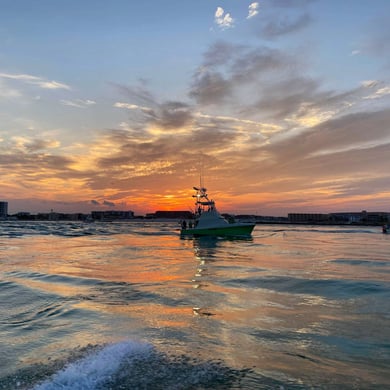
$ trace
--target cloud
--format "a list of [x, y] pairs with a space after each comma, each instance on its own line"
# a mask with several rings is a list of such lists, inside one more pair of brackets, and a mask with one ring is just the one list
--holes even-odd
[[[222, 112], [238, 117], [265, 123], [272, 123], [277, 127], [288, 129], [297, 127], [302, 128], [313, 126], [332, 118], [356, 110], [362, 109], [363, 100], [369, 96], [373, 98], [385, 97], [388, 91], [385, 85], [380, 85], [375, 81], [367, 81], [356, 87], [346, 91], [338, 92], [324, 88], [322, 80], [310, 76], [304, 55], [297, 56], [294, 50], [290, 53], [266, 46], [254, 46], [239, 45], [218, 41], [209, 48], [204, 54], [203, 62], [193, 76], [188, 95], [204, 110], [208, 107], [213, 108], [217, 107]], [[374, 96], [374, 84], [378, 84], [377, 89]]]
[[48, 174], [49, 176], [57, 175], [61, 178], [62, 173], [69, 170], [72, 163], [74, 162], [73, 159], [66, 156], [54, 155], [43, 153], [32, 153], [29, 150], [29, 153], [18, 152], [12, 151], [15, 153], [11, 154], [2, 152], [0, 155], [0, 163], [4, 169], [14, 169], [14, 172], [18, 172], [17, 175], [22, 182], [26, 182], [31, 180], [32, 183], [39, 185], [39, 180]]
[[[386, 152], [390, 150], [390, 138], [386, 126], [387, 121], [390, 120], [390, 113], [387, 109], [379, 112], [350, 114], [326, 121], [292, 137], [276, 139], [271, 143], [258, 147], [258, 152], [265, 151], [269, 154], [270, 158], [267, 164], [267, 176], [274, 174], [279, 170], [280, 177], [300, 177], [300, 182], [314, 178], [326, 178], [341, 179], [346, 177], [353, 178], [358, 173], [362, 175], [372, 175], [372, 172], [376, 172], [377, 177], [389, 177], [387, 169], [380, 164]], [[367, 132], [367, 128], [373, 129], [373, 132]], [[313, 186], [309, 182], [307, 186]]]
[[20, 81], [28, 84], [37, 86], [43, 89], [64, 89], [69, 90], [72, 88], [66, 84], [58, 82], [53, 80], [51, 81], [44, 78], [30, 75], [26, 74], [18, 74], [0, 73], [0, 78]]
[[[266, 199], [269, 193], [269, 207], [279, 207], [287, 200], [290, 213], [295, 207], [304, 210], [307, 206], [311, 211], [323, 209], [328, 212], [332, 210], [364, 208], [376, 199], [381, 199], [384, 206], [386, 196], [389, 192], [388, 183], [390, 177], [386, 164], [386, 154], [390, 152], [390, 140], [386, 124], [390, 118], [390, 111], [385, 110], [374, 112], [367, 112], [344, 115], [336, 119], [332, 119], [287, 137], [273, 137], [269, 142], [254, 146], [247, 154], [249, 158], [245, 167], [247, 177], [252, 177], [252, 184], [259, 174], [262, 180], [253, 185], [254, 191]], [[265, 156], [259, 165], [255, 163], [253, 156]], [[271, 198], [278, 199], [281, 194], [280, 205]], [[371, 134], [366, 128], [375, 129]]]
[[0, 78], [0, 98], [10, 99], [20, 97], [22, 94], [17, 90], [13, 88], [11, 88], [5, 85], [5, 84]]
[[261, 35], [267, 38], [275, 38], [302, 30], [310, 24], [312, 20], [308, 12], [300, 15], [294, 19], [286, 16], [281, 16], [275, 17], [264, 25], [261, 30]]
[[223, 66], [229, 64], [234, 56], [239, 54], [248, 47], [247, 46], [234, 44], [223, 40], [219, 40], [210, 46], [206, 51], [203, 56], [203, 62], [199, 68], [199, 70], [206, 70], [211, 67]]
[[64, 89], [69, 90], [71, 89], [70, 86], [66, 85], [66, 84], [54, 81], [55, 80], [51, 81], [40, 80], [42, 81], [38, 81], [35, 83], [31, 83], [37, 85], [41, 88], [46, 89]]
[[[111, 145], [111, 149], [116, 151], [107, 156], [101, 157], [97, 160], [101, 172], [110, 172], [111, 179], [115, 178], [115, 182], [127, 181], [127, 186], [130, 179], [152, 176], [165, 175], [171, 172], [179, 171], [198, 164], [200, 150], [206, 154], [224, 153], [231, 148], [237, 151], [240, 145], [249, 136], [239, 128], [243, 125], [237, 118], [223, 117], [215, 117], [194, 113], [192, 113], [193, 120], [185, 131], [175, 133], [174, 143], [171, 136], [163, 132], [154, 133], [153, 137], [143, 140], [135, 139], [126, 131], [110, 130], [100, 142], [106, 145]], [[101, 185], [102, 180], [101, 174], [92, 185]], [[262, 124], [252, 122], [250, 126], [257, 127], [257, 133]], [[184, 160], [186, 164], [182, 165]]]
[[297, 64], [297, 60], [294, 57], [276, 49], [265, 46], [249, 48], [243, 51], [238, 50], [233, 61], [231, 63], [229, 71], [232, 81], [236, 83], [238, 88], [242, 82], [253, 84], [270, 76], [270, 82], [274, 81], [273, 75], [277, 75], [276, 79], [279, 79], [285, 73], [291, 72]]
[[315, 106], [315, 102], [322, 101], [331, 96], [329, 92], [321, 92], [319, 82], [313, 79], [293, 76], [265, 86], [258, 100], [253, 103], [252, 107], [248, 106], [248, 113], [255, 112], [260, 110], [268, 117], [274, 120], [282, 120], [287, 118], [296, 113], [301, 117], [305, 115], [311, 108]]
[[229, 44], [219, 41], [208, 49], [204, 55], [204, 62], [194, 74], [191, 86], [190, 85], [189, 96], [201, 105], [228, 104], [240, 99], [240, 108], [244, 107], [249, 96], [254, 96], [259, 95], [266, 85], [276, 79], [280, 79], [280, 73], [287, 71], [291, 72], [297, 61], [296, 57], [287, 55], [278, 50], [263, 46], [257, 47]]
[[0, 73], [0, 77], [3, 78], [10, 79], [19, 80], [30, 83], [35, 83], [41, 81], [42, 81], [42, 79], [38, 77], [26, 74], [14, 74]]
[[1, 173], [3, 178], [6, 183], [12, 183], [11, 198], [15, 198], [17, 193], [30, 194], [34, 193], [34, 197], [51, 198], [57, 197], [60, 199], [66, 193], [78, 186], [77, 183], [80, 178], [77, 172], [73, 170], [73, 166], [76, 160], [75, 156], [71, 156], [65, 151], [60, 149], [57, 141], [44, 139], [16, 136], [8, 138], [6, 142], [0, 143], [0, 159]]
[[390, 95], [390, 86], [386, 85], [388, 86], [384, 86], [377, 89], [371, 94], [367, 96], [364, 97], [364, 99], [379, 99], [384, 97]]
[[7, 149], [16, 151], [28, 154], [29, 152], [33, 153], [45, 150], [56, 149], [60, 146], [60, 142], [56, 140], [38, 138], [23, 136], [17, 136], [15, 135], [11, 137], [8, 137], [6, 142], [0, 150], [7, 154]]
[[376, 80], [365, 80], [361, 82], [361, 85], [366, 88], [369, 88], [377, 86], [380, 83]]
[[60, 142], [55, 140], [53, 140], [35, 139], [31, 141], [26, 143], [25, 146], [26, 150], [30, 152], [37, 152], [42, 150], [59, 148], [58, 147], [60, 146]]
[[[114, 107], [126, 109], [135, 114], [130, 116], [130, 120], [135, 124], [135, 130], [140, 126], [145, 130], [145, 126], [158, 128], [168, 130], [173, 130], [182, 128], [192, 121], [191, 107], [187, 103], [176, 101], [158, 102], [148, 90], [143, 87], [141, 91], [135, 87], [120, 86], [118, 85], [117, 87], [136, 102], [134, 103], [118, 102], [114, 103]], [[141, 105], [137, 103], [137, 101], [146, 102], [150, 106]]]
[[96, 102], [91, 100], [87, 100], [78, 99], [74, 100], [62, 100], [60, 101], [62, 105], [79, 108], [85, 108], [96, 104]]
[[140, 106], [152, 107], [156, 104], [157, 100], [147, 87], [147, 82], [141, 79], [139, 85], [131, 86], [124, 85], [122, 84], [112, 83], [113, 87], [130, 100], [136, 103], [134, 104]]
[[[372, 183], [371, 194], [382, 187], [389, 175], [380, 160], [390, 151], [390, 142], [388, 135], [389, 112], [385, 110], [374, 110], [364, 97], [374, 93], [385, 94], [385, 85], [378, 81], [368, 80], [350, 90], [336, 91], [325, 88], [322, 80], [309, 76], [305, 65], [297, 56], [265, 46], [234, 45], [219, 40], [205, 52], [202, 63], [194, 75], [188, 92], [194, 104], [181, 101], [159, 101], [145, 84], [134, 86], [117, 85], [117, 90], [127, 97], [115, 103], [115, 108], [127, 110], [129, 123], [121, 123], [120, 129], [110, 129], [100, 133], [100, 137], [88, 145], [89, 155], [77, 169], [72, 165], [74, 176], [84, 178], [84, 186], [94, 193], [109, 193], [110, 199], [122, 199], [130, 195], [144, 200], [158, 187], [182, 192], [184, 182], [198, 174], [201, 157], [213, 182], [228, 195], [254, 192], [258, 200], [258, 193], [269, 194], [268, 206], [277, 207], [281, 194], [292, 203], [289, 207], [306, 207], [305, 202], [317, 202], [319, 208], [326, 198], [330, 203], [345, 193], [358, 198], [368, 191], [363, 187], [368, 182]], [[361, 177], [357, 177], [356, 172], [361, 172]], [[214, 110], [206, 111], [212, 105]]]
[[[290, 212], [296, 207], [318, 209], [341, 201], [342, 196], [351, 197], [351, 208], [364, 202], [363, 198], [371, 195], [381, 197], [387, 191], [390, 177], [386, 163], [390, 150], [390, 138], [388, 134], [389, 110], [379, 105], [389, 97], [389, 86], [379, 80], [368, 80], [348, 90], [331, 90], [322, 79], [312, 76], [306, 62], [307, 53], [281, 50], [263, 45], [237, 44], [218, 40], [207, 49], [188, 86], [186, 99], [166, 100], [154, 94], [145, 80], [133, 86], [113, 84], [120, 95], [113, 103], [114, 111], [122, 110], [117, 127], [98, 131], [85, 143], [79, 139], [61, 149], [52, 137], [1, 137], [5, 140], [0, 143], [0, 166], [4, 180], [12, 189], [19, 188], [37, 195], [89, 199], [88, 205], [113, 207], [129, 197], [151, 211], [156, 209], [152, 202], [170, 191], [179, 197], [187, 194], [183, 188], [198, 177], [200, 165], [207, 167], [206, 179], [228, 198], [243, 195], [256, 210], [260, 195], [262, 204], [271, 209], [287, 204]], [[270, 37], [276, 37], [299, 29], [301, 16], [293, 20], [277, 18]], [[91, 100], [73, 99], [60, 101], [65, 105], [82, 108], [96, 104]], [[37, 82], [36, 77], [28, 75], [14, 75], [5, 79], [28, 83]], [[279, 6], [288, 6], [288, 2], [278, 1]], [[224, 19], [225, 13], [222, 8], [218, 15]]]
[[142, 106], [135, 104], [120, 102], [116, 102], [113, 106], [117, 108], [124, 108], [130, 110], [138, 110], [146, 114], [150, 115], [154, 115], [154, 111], [152, 108], [148, 107]]
[[[358, 152], [364, 149], [374, 149], [382, 145], [390, 144], [390, 136], [386, 127], [385, 123], [390, 120], [390, 112], [386, 110], [379, 111], [347, 114], [338, 118], [325, 122], [314, 128], [310, 132], [303, 136], [309, 141], [305, 143], [312, 147], [311, 156], [316, 154], [321, 155], [334, 153], [335, 154], [344, 153], [348, 151]], [[371, 131], [367, 132], [368, 127]]]
[[[157, 207], [149, 204], [150, 194], [159, 201], [154, 189], [159, 186], [163, 191], [183, 192], [183, 183], [198, 176], [201, 159], [207, 168], [207, 181], [229, 196], [255, 193], [253, 204], [257, 203], [259, 192], [265, 198], [264, 205], [282, 208], [281, 194], [289, 203], [289, 212], [296, 207], [303, 209], [312, 202], [317, 210], [326, 199], [330, 204], [343, 196], [356, 197], [356, 205], [361, 197], [385, 190], [389, 177], [386, 161], [390, 148], [387, 124], [390, 120], [389, 110], [341, 114], [338, 118], [325, 120], [315, 126], [307, 126], [304, 131], [297, 132], [294, 128], [272, 127], [264, 123], [232, 116], [217, 116], [195, 112], [193, 107], [177, 103], [162, 102], [159, 107], [190, 110], [192, 119], [183, 131], [175, 132], [174, 141], [171, 135], [164, 132], [154, 132], [146, 139], [135, 138], [127, 131], [111, 129], [101, 132], [100, 136], [87, 145], [89, 152], [85, 159], [86, 164], [78, 165], [83, 156], [51, 156], [40, 151], [38, 139], [35, 146], [16, 153], [7, 153], [8, 147], [0, 150], [0, 164], [6, 175], [14, 175], [12, 180], [7, 181], [42, 194], [55, 188], [56, 197], [64, 193], [67, 182], [71, 180], [77, 196], [105, 196], [120, 201], [130, 196], [153, 210]], [[290, 89], [300, 91], [302, 100], [305, 93], [315, 99], [320, 109], [326, 101], [341, 101], [348, 96], [363, 93], [368, 87], [362, 86], [355, 90], [342, 93], [320, 93], [320, 82], [307, 83], [301, 90], [298, 86], [302, 79], [290, 84]], [[115, 203], [107, 201], [99, 204], [112, 207]], [[286, 86], [281, 86], [280, 93], [285, 93]], [[144, 127], [151, 126], [151, 122], [143, 122]], [[297, 105], [291, 104], [298, 111]]]
[[182, 102], [169, 101], [160, 105], [159, 115], [155, 119], [154, 123], [159, 126], [165, 129], [172, 129], [183, 128], [191, 122], [192, 118], [192, 114], [190, 106]]
[[249, 19], [257, 15], [258, 14], [259, 4], [258, 2], [254, 2], [250, 4], [248, 8], [248, 14], [247, 19]]
[[230, 13], [225, 13], [224, 9], [221, 7], [217, 7], [216, 12], [215, 10], [214, 20], [218, 27], [219, 27], [223, 30], [225, 29], [232, 28], [234, 25], [234, 20], [231, 16]]
[[197, 73], [193, 76], [193, 83], [189, 95], [191, 98], [195, 99], [198, 104], [203, 105], [217, 104], [221, 102], [232, 94], [232, 87], [230, 82], [220, 73], [215, 71], [211, 71], [206, 69], [202, 69]]

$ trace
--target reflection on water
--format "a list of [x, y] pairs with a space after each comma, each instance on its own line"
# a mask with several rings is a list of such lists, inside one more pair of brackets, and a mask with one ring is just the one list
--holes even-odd
[[[251, 242], [253, 238], [237, 238], [229, 237], [225, 238], [217, 237], [196, 237], [192, 239], [194, 250], [194, 256], [198, 266], [192, 282], [195, 289], [202, 289], [207, 291], [209, 285], [217, 275], [219, 266], [217, 262], [223, 260], [223, 254], [226, 241], [227, 242], [231, 243], [247, 241], [245, 242]], [[210, 298], [206, 292], [196, 294], [199, 304], [193, 308], [194, 315], [211, 316], [216, 314], [210, 306]]]
[[[194, 254], [197, 266], [196, 272], [192, 281], [194, 289], [203, 289], [207, 290], [208, 283], [207, 280], [210, 275], [210, 264], [214, 259], [216, 255], [216, 250], [218, 242], [218, 238], [214, 237], [200, 237], [198, 238], [193, 238]], [[215, 315], [208, 306], [209, 300], [207, 297], [207, 292], [201, 291], [194, 294], [197, 300], [197, 305], [193, 307], [193, 313], [197, 316], [210, 316]]]
[[[146, 373], [151, 383], [165, 383], [165, 388], [178, 388], [183, 383], [189, 388], [231, 388], [327, 388], [385, 388], [389, 383], [387, 370], [390, 362], [390, 290], [388, 249], [390, 241], [371, 229], [326, 227], [316, 228], [289, 226], [256, 226], [252, 238], [241, 239], [206, 237], [181, 239], [173, 224], [133, 223], [86, 226], [43, 224], [32, 224], [25, 227], [13, 223], [8, 232], [1, 224], [0, 263], [0, 388], [30, 388], [41, 379], [57, 372], [58, 383], [75, 383], [79, 368], [113, 361], [111, 368], [96, 379], [92, 372], [86, 382], [100, 381], [102, 388], [142, 388], [146, 380], [128, 373]], [[75, 364], [73, 371], [59, 372], [69, 361]], [[50, 378], [46, 389], [57, 389]], [[118, 371], [114, 363], [127, 370]], [[207, 375], [214, 379], [207, 383]]]

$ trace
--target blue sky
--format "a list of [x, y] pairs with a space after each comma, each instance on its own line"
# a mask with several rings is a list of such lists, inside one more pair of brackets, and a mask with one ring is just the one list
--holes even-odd
[[9, 202], [10, 211], [86, 211], [98, 208], [132, 209], [140, 213], [161, 209], [188, 208], [191, 185], [198, 184], [201, 168], [213, 196], [228, 211], [281, 215], [291, 212], [330, 211], [372, 209], [389, 210], [390, 94], [390, 2], [386, 0], [358, 1], [273, 0], [254, 2], [242, 0], [160, 1], [136, 2], [120, 0], [109, 1], [17, 1], [0, 1], [0, 198]]

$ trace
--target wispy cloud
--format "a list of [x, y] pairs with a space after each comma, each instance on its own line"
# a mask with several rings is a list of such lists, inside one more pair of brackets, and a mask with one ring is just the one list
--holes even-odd
[[110, 201], [104, 200], [102, 204], [102, 205], [111, 207], [115, 207], [115, 203]]
[[275, 17], [274, 19], [270, 21], [262, 27], [262, 35], [268, 38], [274, 38], [299, 31], [306, 27], [311, 23], [312, 19], [308, 13], [304, 13], [296, 17], [296, 18], [284, 16]]
[[234, 25], [234, 20], [231, 16], [230, 13], [225, 13], [224, 9], [221, 7], [217, 7], [216, 11], [215, 12], [215, 19], [214, 17], [215, 22], [221, 29], [225, 29], [232, 28]]
[[249, 19], [257, 15], [259, 11], [258, 12], [259, 7], [259, 3], [258, 2], [254, 2], [250, 4], [248, 8], [248, 14], [247, 19]]
[[[11, 148], [19, 152], [26, 153], [31, 153], [35, 154], [35, 153], [59, 148], [60, 144], [59, 140], [49, 139], [37, 138], [25, 136], [11, 136], [7, 141], [7, 148]], [[2, 152], [6, 154], [6, 150], [3, 149]]]
[[182, 102], [169, 101], [161, 103], [156, 101], [151, 104], [155, 107], [153, 108], [142, 106], [130, 103], [115, 102], [114, 107], [127, 109], [133, 111], [137, 111], [143, 114], [143, 118], [135, 117], [138, 123], [143, 122], [143, 125], [153, 126], [167, 130], [171, 129], [176, 130], [182, 128], [186, 125], [191, 122], [193, 116], [191, 111], [191, 107], [187, 104]]
[[139, 110], [148, 113], [152, 113], [153, 111], [153, 109], [149, 107], [142, 106], [134, 104], [127, 103], [121, 102], [116, 102], [113, 106], [117, 108], [124, 108], [130, 110]]
[[25, 145], [28, 152], [36, 152], [49, 149], [55, 149], [60, 147], [60, 142], [56, 140], [51, 140], [35, 139]]
[[77, 99], [75, 100], [62, 100], [60, 101], [62, 105], [73, 107], [81, 108], [85, 108], [96, 104], [96, 102], [92, 100], [87, 100]]
[[[279, 79], [279, 71], [288, 69], [296, 60], [280, 51], [263, 46], [257, 47], [253, 47], [241, 45], [225, 44], [222, 42], [217, 42], [204, 54], [204, 62], [195, 73], [189, 94], [199, 105], [213, 105], [225, 103], [235, 100], [245, 88], [254, 89], [254, 96], [258, 96], [260, 91], [268, 84], [267, 82], [274, 73]], [[242, 97], [241, 108], [246, 99], [245, 95]], [[246, 96], [251, 96], [249, 92]], [[258, 87], [262, 84], [261, 88]]]
[[20, 81], [28, 84], [36, 86], [43, 89], [64, 89], [69, 90], [72, 88], [68, 85], [54, 80], [48, 80], [44, 78], [27, 74], [16, 74], [4, 73], [0, 73], [0, 78]]
[[379, 99], [384, 97], [390, 95], [390, 86], [384, 86], [379, 88], [371, 94], [363, 98], [366, 99]]
[[13, 98], [20, 97], [21, 95], [20, 91], [17, 90], [13, 88], [11, 88], [5, 85], [5, 84], [0, 78], [0, 98]]
[[50, 81], [40, 80], [35, 83], [35, 84], [41, 88], [46, 89], [64, 89], [69, 90], [71, 89], [70, 86], [66, 85], [66, 84], [55, 81]]

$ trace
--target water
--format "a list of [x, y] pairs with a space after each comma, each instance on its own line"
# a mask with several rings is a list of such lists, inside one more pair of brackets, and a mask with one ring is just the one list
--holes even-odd
[[282, 225], [257, 225], [250, 239], [225, 239], [219, 238], [179, 239], [177, 223], [106, 223], [18, 222], [2, 221], [0, 227], [0, 389], [237, 389], [390, 389], [390, 237], [374, 227], [321, 227]]

